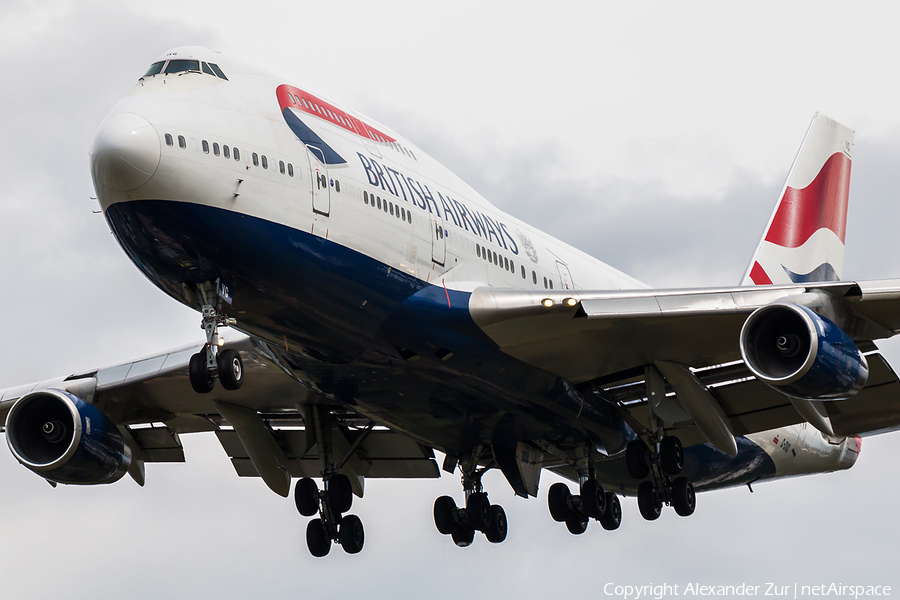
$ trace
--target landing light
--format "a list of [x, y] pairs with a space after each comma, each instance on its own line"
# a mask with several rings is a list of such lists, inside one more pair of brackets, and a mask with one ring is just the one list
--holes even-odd
[[225, 342], [224, 338], [223, 337], [219, 337], [217, 341], [217, 345], [220, 347], [224, 346]]
[[554, 304], [554, 300], [549, 298], [546, 298], [541, 301], [541, 303], [545, 308], [549, 308], [553, 306]]
[[574, 298], [567, 298], [563, 300], [563, 303], [567, 306], [572, 307], [576, 305], [578, 301]]

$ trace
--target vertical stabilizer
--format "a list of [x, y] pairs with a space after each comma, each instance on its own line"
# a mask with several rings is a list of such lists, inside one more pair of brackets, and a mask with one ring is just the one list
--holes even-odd
[[823, 114], [817, 113], [814, 117], [792, 167], [772, 216], [742, 280], [741, 285], [782, 284], [839, 280], [842, 274], [853, 140], [853, 131]]

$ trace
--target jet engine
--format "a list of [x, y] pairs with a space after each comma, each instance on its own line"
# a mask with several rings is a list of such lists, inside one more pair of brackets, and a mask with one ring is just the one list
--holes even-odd
[[70, 484], [98, 484], [115, 482], [126, 473], [131, 463], [131, 451], [115, 424], [94, 406], [67, 392], [53, 389], [46, 389], [25, 395], [15, 403], [8, 413], [6, 424], [7, 442], [13, 454], [20, 463], [51, 482]]
[[869, 369], [865, 358], [850, 338], [835, 323], [804, 306], [790, 303], [775, 303], [757, 309], [745, 320], [740, 337], [740, 350], [745, 363], [758, 379], [783, 393], [797, 398], [823, 400], [848, 398], [860, 391], [867, 381]]

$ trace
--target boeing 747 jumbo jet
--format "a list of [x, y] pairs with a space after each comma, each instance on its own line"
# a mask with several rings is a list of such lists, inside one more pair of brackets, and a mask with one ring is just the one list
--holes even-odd
[[94, 186], [111, 231], [137, 268], [167, 295], [199, 312], [205, 340], [192, 347], [0, 392], [0, 412], [10, 450], [19, 462], [52, 484], [106, 484], [129, 475], [142, 486], [147, 462], [183, 462], [182, 433], [214, 432], [239, 476], [258, 477], [278, 495], [293, 495], [298, 511], [309, 518], [305, 535], [311, 554], [324, 557], [335, 543], [351, 554], [364, 548], [364, 524], [350, 511], [367, 478], [437, 478], [441, 471], [461, 474], [464, 495], [436, 499], [433, 523], [458, 546], [469, 546], [477, 531], [496, 544], [508, 535], [505, 511], [489, 500], [481, 475], [498, 468], [517, 496], [535, 497], [545, 468], [573, 482], [549, 487], [549, 515], [578, 535], [594, 520], [610, 531], [621, 523], [620, 497], [635, 495], [643, 518], [654, 521], [666, 505], [685, 518], [695, 512], [696, 492], [852, 467], [860, 451], [860, 436], [900, 428], [900, 382], [873, 342], [900, 332], [900, 281], [841, 281], [853, 131], [823, 115], [816, 114], [740, 286], [720, 288], [656, 290], [500, 211], [411, 142], [370, 118], [228, 55], [195, 46], [166, 51], [98, 127], [90, 152]]

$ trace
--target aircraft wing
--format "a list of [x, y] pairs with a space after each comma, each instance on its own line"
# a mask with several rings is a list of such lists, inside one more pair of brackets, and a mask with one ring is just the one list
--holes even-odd
[[[234, 348], [242, 355], [246, 382], [241, 389], [226, 391], [219, 386], [208, 394], [196, 394], [190, 386], [188, 371], [189, 358], [203, 347], [200, 343], [139, 360], [0, 391], [0, 423], [5, 423], [7, 414], [18, 399], [29, 393], [47, 389], [66, 391], [93, 404], [124, 431], [134, 453], [142, 462], [185, 462], [180, 434], [214, 431], [239, 476], [261, 476], [276, 492], [287, 495], [285, 480], [318, 472], [318, 447], [313, 436], [307, 437], [301, 406], [328, 403], [328, 399], [280, 367], [278, 360], [264, 344], [241, 334], [229, 340], [222, 349]], [[419, 478], [439, 476], [439, 469], [431, 449], [402, 434], [376, 427], [367, 419], [342, 407], [335, 415], [335, 444], [340, 455], [346, 457], [343, 472], [349, 476], [356, 492], [362, 495], [362, 478]], [[270, 452], [265, 465], [254, 461], [253, 439], [258, 443], [268, 445]], [[251, 423], [248, 445], [238, 421]], [[143, 472], [132, 474], [142, 484]]]
[[[533, 291], [477, 288], [470, 298], [470, 312], [476, 324], [507, 354], [589, 388], [598, 390], [624, 408], [639, 423], [646, 423], [647, 406], [644, 369], [649, 365], [672, 363], [689, 367], [720, 405], [735, 436], [811, 420], [816, 416], [800, 415], [798, 402], [755, 379], [747, 366], [742, 363], [739, 340], [744, 320], [756, 309], [786, 298], [802, 299], [822, 295], [842, 311], [853, 326], [851, 336], [867, 357], [871, 374], [864, 390], [848, 400], [810, 403], [830, 424], [831, 434], [848, 435], [900, 427], [900, 384], [895, 373], [881, 356], [872, 340], [890, 337], [900, 331], [900, 280], [857, 282], [819, 282], [806, 284], [664, 290], [611, 291], [557, 290]], [[708, 441], [698, 430], [689, 411], [677, 411], [678, 405], [666, 420], [686, 445]]]

